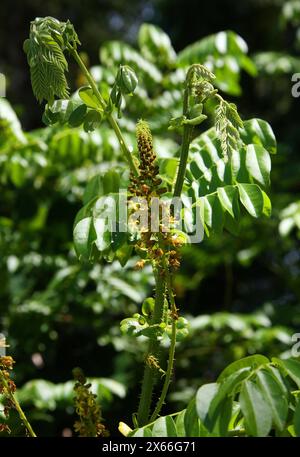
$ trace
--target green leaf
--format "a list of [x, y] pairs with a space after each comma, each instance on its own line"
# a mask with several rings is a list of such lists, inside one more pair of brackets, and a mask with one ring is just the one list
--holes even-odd
[[118, 192], [120, 188], [120, 173], [112, 169], [113, 170], [108, 170], [103, 176], [103, 190], [104, 194], [114, 193], [118, 193]]
[[276, 358], [271, 358], [274, 363], [274, 364], [284, 369], [284, 372], [295, 382], [299, 389], [300, 389], [300, 362], [294, 359], [289, 359], [283, 360]]
[[144, 329], [148, 329], [148, 325], [144, 319], [144, 323], [140, 324], [139, 318], [131, 317], [130, 318], [126, 318], [121, 321], [120, 323], [120, 327], [121, 331], [123, 334], [127, 334], [131, 336], [140, 336], [142, 330]]
[[68, 166], [81, 166], [84, 159], [88, 157], [92, 157], [96, 150], [97, 150], [95, 145], [91, 140], [91, 136], [84, 131], [71, 129], [59, 129], [50, 139], [49, 144], [49, 148], [48, 150], [55, 165], [63, 167]]
[[243, 368], [250, 367], [253, 369], [259, 368], [257, 367], [261, 366], [266, 365], [270, 363], [269, 359], [262, 355], [256, 354], [258, 355], [254, 355], [243, 358], [232, 363], [225, 368], [220, 375], [218, 379], [218, 383], [222, 382], [225, 378], [229, 376], [233, 373]]
[[[219, 426], [223, 429], [228, 426], [231, 416], [232, 404], [232, 400], [240, 383], [249, 373], [251, 367], [247, 367], [234, 372], [223, 380], [220, 384], [208, 384], [203, 386], [198, 390], [196, 398], [198, 415], [209, 432], [218, 432]], [[230, 409], [230, 415], [228, 412]]]
[[239, 95], [241, 91], [239, 83], [239, 76], [241, 68], [253, 75], [256, 74], [256, 69], [254, 64], [247, 55], [247, 45], [241, 37], [232, 31], [222, 31], [218, 33], [204, 38], [188, 46], [179, 53], [177, 61], [179, 66], [185, 66], [200, 62], [204, 65], [208, 65], [210, 69], [216, 76], [216, 85], [225, 92], [235, 95]]
[[78, 94], [80, 95], [79, 96], [84, 103], [86, 105], [91, 108], [95, 108], [98, 109], [99, 107], [99, 102], [97, 98], [94, 94], [92, 88], [88, 86], [83, 86], [85, 87], [80, 88]]
[[225, 211], [227, 211], [233, 218], [237, 218], [239, 215], [239, 207], [237, 198], [238, 194], [238, 189], [234, 186], [226, 186], [222, 187], [218, 187], [217, 191], [219, 199]]
[[263, 191], [262, 190], [263, 200], [263, 213], [266, 217], [270, 217], [271, 216], [272, 208], [271, 202], [269, 198], [265, 192]]
[[45, 108], [45, 116], [48, 121], [47, 125], [51, 125], [57, 122], [61, 124], [67, 123], [73, 111], [79, 106], [80, 106], [80, 102], [74, 100], [67, 99], [55, 100], [51, 106], [47, 104]]
[[200, 432], [200, 424], [196, 408], [196, 400], [192, 399], [188, 405], [184, 418], [184, 424], [186, 432], [186, 436], [189, 437], [198, 437]]
[[162, 75], [158, 68], [154, 64], [150, 62], [146, 59], [138, 52], [131, 46], [119, 41], [110, 41], [102, 45], [100, 51], [100, 58], [101, 62], [105, 64], [109, 67], [113, 66], [118, 67], [121, 65], [129, 65], [138, 74], [144, 76], [145, 80], [151, 84], [155, 83], [158, 84], [162, 81]]
[[288, 411], [288, 402], [278, 383], [277, 379], [269, 372], [265, 370], [259, 370], [257, 373], [257, 378], [260, 389], [264, 398], [270, 406], [272, 413], [273, 421], [276, 428], [280, 431], [283, 431], [287, 417]]
[[112, 238], [112, 234], [116, 229], [116, 224], [118, 220], [118, 200], [119, 194], [109, 194], [101, 197], [95, 202], [93, 209], [93, 222], [97, 236], [95, 243], [98, 250], [102, 252], [108, 249], [111, 243]]
[[243, 412], [246, 431], [251, 436], [263, 437], [268, 435], [271, 429], [272, 423], [272, 412], [268, 404], [264, 398], [259, 388], [251, 381], [244, 381], [239, 398], [242, 414]]
[[174, 63], [176, 58], [176, 54], [171, 44], [169, 36], [161, 29], [157, 26], [150, 24], [142, 24], [139, 30], [138, 37], [138, 41], [141, 51], [142, 55], [147, 59], [161, 67], [170, 65]]
[[246, 147], [246, 166], [250, 174], [257, 182], [265, 187], [269, 186], [270, 180], [271, 162], [269, 154], [265, 148], [259, 145], [251, 144]]
[[248, 52], [247, 45], [243, 39], [235, 33], [231, 31], [223, 31], [204, 38], [188, 46], [179, 53], [178, 58], [179, 64], [191, 64], [199, 62], [204, 62], [206, 57], [210, 56], [217, 57], [232, 55], [238, 57], [245, 55]]
[[[21, 124], [15, 112], [12, 108], [9, 102], [5, 99], [0, 97], [0, 121], [4, 121], [8, 123], [9, 129], [9, 134], [22, 144], [26, 144], [27, 140], [22, 130]], [[3, 130], [1, 128], [1, 138], [0, 145], [2, 141]]]
[[100, 196], [104, 195], [103, 180], [103, 176], [101, 175], [96, 175], [91, 178], [88, 183], [85, 189], [83, 197], [83, 204], [85, 205], [90, 201], [96, 197], [100, 197]]
[[26, 175], [26, 169], [28, 168], [29, 164], [27, 160], [19, 154], [16, 153], [11, 157], [9, 165], [10, 173], [10, 178], [13, 184], [17, 187], [21, 187], [25, 183]]
[[257, 218], [263, 214], [264, 206], [264, 199], [262, 191], [257, 184], [237, 184], [241, 201], [243, 205], [249, 213], [252, 216]]
[[159, 165], [159, 175], [165, 179], [169, 184], [173, 185], [176, 175], [178, 164], [178, 158], [161, 158], [163, 159], [158, 159]]
[[132, 246], [125, 244], [123, 245], [117, 249], [116, 254], [116, 258], [119, 262], [122, 267], [124, 267], [127, 263], [131, 256], [133, 251], [133, 246]]
[[176, 417], [175, 424], [176, 425], [177, 437], [184, 437], [186, 436], [185, 425], [185, 416], [186, 410], [182, 410]]
[[97, 238], [94, 226], [92, 216], [86, 217], [82, 219], [75, 225], [73, 233], [75, 249], [78, 257], [83, 260], [90, 260], [92, 255], [94, 244]]
[[218, 435], [216, 436], [225, 437], [228, 435], [228, 429], [232, 414], [233, 403], [233, 399], [231, 397], [227, 397], [223, 399], [223, 400], [218, 406], [218, 410], [219, 414], [217, 416], [217, 421], [213, 431]]
[[295, 410], [293, 422], [294, 428], [294, 430], [296, 434], [296, 436], [300, 437], [300, 400], [299, 398], [295, 409]]
[[90, 201], [96, 197], [98, 197], [112, 193], [118, 193], [120, 186], [120, 173], [114, 170], [109, 170], [104, 173], [93, 176], [88, 183], [84, 193], [83, 200], [84, 206]]
[[254, 118], [243, 122], [244, 128], [240, 130], [240, 134], [241, 138], [246, 145], [255, 144], [265, 148], [268, 152], [272, 154], [276, 154], [276, 148], [277, 148], [275, 136], [271, 127], [266, 121], [260, 119]]
[[238, 370], [234, 372], [229, 376], [223, 379], [224, 380], [220, 383], [218, 391], [212, 400], [210, 404], [206, 419], [204, 423], [211, 432], [214, 429], [215, 425], [223, 410], [222, 404], [223, 404], [225, 399], [229, 396], [234, 397], [236, 390], [241, 382], [249, 373], [251, 369], [250, 367], [246, 367]]
[[83, 126], [85, 131], [87, 132], [91, 132], [95, 130], [96, 128], [100, 126], [102, 120], [102, 116], [100, 112], [95, 110], [89, 110], [84, 119], [84, 123]]
[[204, 220], [206, 225], [211, 228], [214, 232], [219, 233], [223, 232], [222, 231], [224, 219], [223, 216], [223, 210], [220, 202], [217, 195], [209, 195], [205, 197], [201, 197], [204, 203]]
[[161, 417], [155, 421], [155, 422], [152, 429], [152, 436], [155, 437], [177, 437], [176, 428], [173, 418], [170, 416], [164, 416], [166, 417]]
[[209, 383], [211, 384], [206, 384], [200, 387], [197, 392], [196, 397], [196, 410], [199, 417], [202, 423], [206, 426], [208, 426], [208, 429], [212, 429], [211, 424], [211, 417], [209, 416], [209, 412], [210, 406], [218, 391], [220, 386], [216, 383]]
[[265, 368], [272, 374], [273, 377], [277, 382], [280, 389], [281, 389], [282, 395], [287, 397], [288, 393], [288, 391], [287, 387], [284, 382], [283, 378], [279, 370], [275, 367], [271, 365], [270, 365]]
[[136, 437], [152, 437], [152, 433], [150, 427], [143, 427], [138, 429], [131, 435], [129, 436]]
[[126, 215], [119, 212], [119, 200], [124, 197], [119, 193], [108, 193], [110, 194], [92, 198], [77, 214], [74, 224], [74, 237], [76, 250], [82, 257], [87, 256], [93, 261], [92, 251], [95, 253], [94, 247], [106, 258], [111, 260], [114, 253], [111, 247], [115, 246], [116, 250], [122, 246], [126, 241], [126, 234], [123, 232], [126, 221], [121, 219]]
[[83, 122], [86, 114], [87, 108], [88, 107], [84, 104], [81, 104], [73, 111], [69, 118], [69, 120], [68, 122], [71, 127], [76, 127], [80, 126]]
[[[300, 64], [299, 57], [297, 56], [290, 55], [285, 52], [277, 52], [271, 51], [269, 52], [260, 52], [254, 56], [254, 60], [256, 64], [259, 71], [260, 75], [287, 75], [289, 78], [291, 74], [300, 73]], [[296, 4], [298, 2], [292, 2]]]

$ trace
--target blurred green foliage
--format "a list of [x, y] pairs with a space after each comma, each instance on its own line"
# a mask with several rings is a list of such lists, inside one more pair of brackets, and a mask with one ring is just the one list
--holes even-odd
[[[175, 55], [175, 50], [167, 53], [163, 41], [159, 48], [144, 46], [148, 39], [140, 28], [136, 42], [130, 37], [131, 45], [116, 40], [125, 30], [114, 35], [111, 30], [96, 24], [99, 16], [80, 18], [91, 38], [91, 57], [95, 64], [100, 43], [100, 63], [90, 68], [102, 91], [113, 81], [119, 63], [129, 64], [143, 75], [121, 122], [129, 143], [134, 144], [134, 128], [137, 117], [148, 118], [155, 137], [155, 147], [160, 158], [177, 152], [178, 138], [166, 130], [170, 118], [180, 115], [180, 89], [186, 65], [199, 60], [217, 73], [220, 89], [233, 97], [240, 95], [243, 119], [255, 116], [271, 121], [279, 142], [271, 176], [273, 214], [271, 219], [258, 221], [244, 216], [239, 237], [233, 237], [227, 233], [211, 238], [197, 247], [186, 248], [182, 268], [176, 277], [176, 291], [181, 313], [191, 321], [189, 337], [178, 346], [175, 378], [169, 398], [172, 402], [170, 410], [184, 408], [202, 382], [215, 380], [220, 371], [231, 361], [258, 352], [274, 356], [290, 356], [291, 335], [300, 330], [299, 240], [299, 161], [297, 155], [300, 136], [297, 120], [298, 100], [291, 97], [291, 74], [299, 70], [299, 17], [289, 11], [297, 1], [290, 1], [281, 6], [273, 5], [271, 22], [278, 33], [274, 47], [270, 30], [266, 31], [260, 47], [253, 37], [253, 58], [249, 58], [245, 41], [233, 32], [223, 33], [213, 19], [207, 32], [210, 36], [199, 41], [199, 32], [192, 27], [193, 43]], [[53, 435], [72, 425], [74, 415], [69, 381], [73, 366], [81, 365], [88, 376], [97, 378], [104, 416], [111, 430], [116, 430], [119, 419], [127, 421], [139, 389], [140, 369], [144, 347], [142, 337], [139, 346], [120, 334], [119, 321], [136, 312], [152, 287], [148, 270], [133, 271], [134, 261], [123, 269], [116, 263], [91, 266], [78, 264], [72, 245], [72, 222], [80, 206], [86, 183], [91, 176], [120, 165], [120, 151], [112, 132], [106, 127], [89, 135], [77, 128], [46, 127], [25, 132], [9, 102], [0, 98], [0, 330], [7, 334], [11, 352], [16, 360], [15, 379], [21, 388], [19, 394], [38, 433]], [[25, 34], [14, 46], [19, 54], [32, 15], [44, 15], [28, 7], [22, 28]], [[25, 95], [17, 99], [15, 93], [10, 97], [14, 103], [33, 101], [28, 80]], [[131, 11], [117, 3], [110, 7], [128, 22]], [[188, 32], [180, 41], [178, 34], [186, 32], [178, 27], [173, 33], [177, 47], [187, 43]], [[25, 126], [35, 124], [28, 105], [22, 116]], [[47, 14], [56, 15], [62, 6], [52, 1]], [[258, 2], [245, 2], [249, 11], [258, 11]], [[84, 81], [81, 74], [73, 75], [74, 87]], [[229, 2], [237, 19], [241, 13], [237, 4]], [[232, 20], [223, 26], [242, 33]], [[169, 16], [161, 19], [167, 26], [172, 16], [169, 3]], [[64, 14], [75, 22], [67, 9]], [[79, 2], [74, 11], [82, 11]]]

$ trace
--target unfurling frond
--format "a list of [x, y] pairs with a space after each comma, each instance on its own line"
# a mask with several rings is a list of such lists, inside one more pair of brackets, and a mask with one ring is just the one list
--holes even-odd
[[193, 74], [193, 76], [199, 79], [200, 78], [210, 81], [212, 81], [215, 79], [215, 75], [206, 67], [203, 65], [199, 64], [195, 64], [191, 66], [191, 67]]
[[190, 87], [192, 93], [198, 103], [202, 103], [208, 98], [216, 92], [216, 91], [212, 83], [216, 76], [204, 66], [200, 64], [195, 64], [190, 67], [190, 73], [188, 83]]
[[31, 79], [33, 91], [36, 98], [40, 103], [44, 99], [51, 104], [55, 97], [64, 98], [68, 97], [68, 86], [65, 74], [68, 69], [68, 65], [64, 53], [68, 46], [76, 47], [79, 42], [77, 35], [72, 25], [69, 21], [65, 23], [50, 17], [44, 18], [37, 18], [31, 23], [29, 39], [25, 40], [24, 47], [31, 73]]
[[222, 151], [224, 156], [224, 159], [228, 160], [231, 156], [232, 151], [237, 149], [240, 139], [239, 128], [243, 128], [243, 123], [237, 111], [237, 108], [235, 104], [226, 102], [222, 98], [216, 110], [216, 129], [220, 139]]

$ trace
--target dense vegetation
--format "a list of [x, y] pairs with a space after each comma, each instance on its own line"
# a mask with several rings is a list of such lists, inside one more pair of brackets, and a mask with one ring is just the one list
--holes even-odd
[[[189, 320], [189, 329], [177, 328], [176, 368], [166, 412], [182, 411], [174, 417], [166, 416], [134, 433], [147, 436], [185, 436], [299, 434], [299, 362], [289, 358], [293, 342], [291, 338], [299, 326], [298, 240], [299, 212], [297, 175], [298, 165], [288, 137], [283, 145], [280, 138], [278, 158], [274, 155], [271, 198], [273, 210], [270, 220], [270, 203], [264, 191], [269, 188], [270, 156], [276, 153], [276, 141], [270, 125], [265, 121], [255, 119], [256, 100], [252, 101], [251, 120], [240, 113], [243, 125], [234, 107], [222, 99], [213, 99], [215, 87], [226, 97], [241, 95], [241, 71], [258, 80], [263, 88], [272, 81], [274, 93], [285, 77], [284, 72], [295, 72], [299, 63], [295, 56], [276, 56], [271, 52], [248, 56], [246, 43], [235, 32], [221, 32], [203, 39], [176, 54], [167, 36], [160, 29], [144, 24], [138, 32], [138, 45], [134, 48], [122, 42], [107, 42], [100, 46], [100, 64], [89, 69], [104, 99], [108, 101], [111, 88], [116, 87], [113, 103], [123, 116], [118, 121], [127, 143], [135, 150], [135, 122], [142, 117], [149, 122], [160, 167], [160, 176], [170, 192], [175, 181], [182, 134], [187, 125], [182, 118], [182, 95], [188, 68], [194, 64], [203, 64], [209, 71], [197, 75], [201, 90], [191, 121], [196, 118], [185, 182], [187, 194], [202, 202], [205, 239], [201, 244], [183, 247], [182, 267], [172, 279], [180, 314]], [[70, 381], [72, 368], [79, 364], [93, 381], [99, 396], [107, 426], [114, 435], [120, 420], [131, 425], [132, 399], [136, 398], [149, 331], [147, 307], [140, 304], [152, 293], [153, 279], [149, 265], [138, 271], [134, 268], [138, 258], [129, 258], [130, 244], [121, 240], [113, 254], [107, 242], [96, 265], [78, 263], [72, 243], [72, 224], [76, 214], [93, 196], [117, 191], [120, 184], [128, 184], [124, 157], [112, 129], [103, 119], [106, 115], [93, 112], [97, 103], [89, 89], [82, 89], [69, 101], [52, 103], [46, 89], [33, 79], [33, 88], [38, 98], [49, 100], [43, 119], [47, 127], [29, 132], [24, 132], [10, 104], [0, 99], [1, 137], [1, 313], [4, 317], [1, 326], [8, 336], [10, 352], [17, 359], [15, 383], [19, 385], [18, 398], [38, 434], [56, 434], [73, 423], [73, 385]], [[125, 91], [117, 74], [120, 65], [129, 65], [139, 78], [137, 86]], [[85, 244], [75, 242], [80, 257], [91, 258], [91, 238], [89, 232]], [[167, 330], [161, 335], [166, 357], [172, 323], [167, 321]], [[282, 14], [287, 24], [297, 25], [295, 14], [285, 7]], [[233, 128], [234, 145], [216, 135]], [[10, 414], [10, 429], [22, 434], [17, 417]], [[90, 83], [82, 71], [78, 78], [78, 85]], [[265, 354], [244, 359], [225, 368], [232, 361], [257, 353]], [[77, 224], [90, 215], [81, 209]], [[60, 99], [68, 95], [58, 87], [56, 93]], [[213, 113], [219, 104], [219, 124]], [[208, 119], [201, 118], [203, 102]], [[233, 174], [227, 170], [238, 161]]]

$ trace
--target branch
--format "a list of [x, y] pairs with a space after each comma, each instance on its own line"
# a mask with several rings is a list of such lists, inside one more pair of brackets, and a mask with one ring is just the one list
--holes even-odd
[[171, 277], [167, 267], [165, 270], [166, 274], [166, 288], [169, 298], [171, 306], [172, 324], [171, 342], [170, 345], [168, 363], [165, 379], [161, 394], [155, 409], [150, 419], [150, 423], [155, 420], [159, 414], [164, 403], [170, 384], [173, 371], [175, 356], [176, 336], [176, 332], [177, 308], [175, 302], [171, 281]]
[[[112, 115], [113, 114], [107, 113], [107, 119], [109, 123], [114, 131], [116, 135], [122, 150], [132, 172], [137, 177], [139, 173], [136, 165], [134, 161], [130, 150], [126, 143], [121, 131], [117, 122]], [[80, 57], [77, 51], [73, 47], [69, 46], [68, 48], [71, 54], [83, 73], [90, 85], [102, 109], [105, 110], [106, 106], [106, 103], [98, 89], [96, 84], [93, 78]]]

